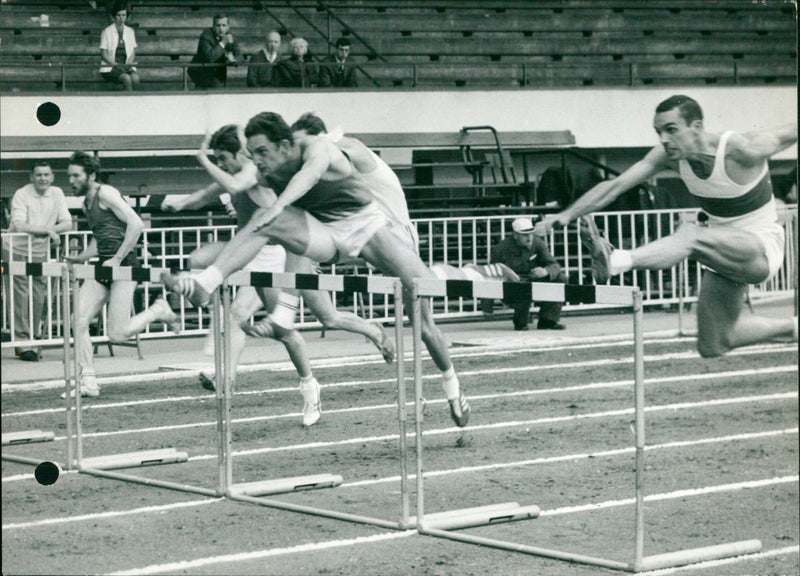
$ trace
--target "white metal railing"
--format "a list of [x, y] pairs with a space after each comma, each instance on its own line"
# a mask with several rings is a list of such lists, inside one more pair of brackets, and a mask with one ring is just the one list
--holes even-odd
[[[427, 264], [444, 263], [459, 267], [469, 263], [488, 263], [492, 247], [509, 233], [511, 220], [508, 216], [415, 219], [420, 238], [420, 254]], [[235, 232], [235, 226], [196, 226], [192, 227], [147, 229], [143, 232], [141, 260], [145, 266], [186, 269], [191, 251], [206, 243], [229, 240]], [[614, 245], [631, 248], [673, 233], [679, 224], [696, 213], [692, 208], [630, 212], [606, 212], [595, 214], [597, 225], [606, 232]], [[693, 302], [700, 283], [701, 266], [691, 261], [680, 275], [677, 267], [659, 271], [631, 271], [613, 279], [610, 284], [628, 286], [638, 285], [642, 290], [645, 307], [672, 305], [679, 303], [678, 281], [683, 281], [685, 302]], [[547, 240], [550, 250], [561, 264], [570, 284], [591, 283], [590, 262], [579, 241], [577, 225], [550, 232]], [[756, 298], [768, 294], [793, 292], [797, 276], [797, 205], [791, 205], [781, 216], [786, 232], [786, 256], [784, 266], [775, 277], [751, 289], [751, 297]], [[392, 322], [394, 308], [385, 296], [369, 294], [363, 300], [357, 296], [344, 298], [334, 293], [334, 303], [370, 320]], [[36, 341], [36, 345], [54, 345], [62, 342], [60, 282], [48, 278], [42, 340]], [[175, 295], [166, 296], [180, 316], [184, 334], [191, 335], [207, 333], [211, 318], [204, 310], [193, 307]], [[433, 302], [435, 318], [481, 317], [478, 300], [436, 298]], [[11, 338], [2, 347], [32, 344], [13, 335], [13, 282], [32, 281], [28, 278], [4, 276], [2, 328]], [[72, 231], [63, 235], [62, 246], [68, 246], [72, 253], [84, 249], [90, 238], [88, 231]], [[143, 283], [136, 297], [138, 308], [150, 302], [153, 290], [163, 294], [164, 288], [158, 284]], [[327, 265], [320, 268], [326, 273], [372, 274], [369, 267]], [[302, 327], [321, 326], [309, 311], [302, 307], [298, 325]], [[145, 338], [169, 335], [165, 327], [149, 327], [140, 337]], [[105, 341], [106, 310], [101, 313], [98, 334], [92, 337], [95, 342]], [[28, 235], [3, 233], [3, 242], [28, 242]], [[566, 305], [565, 310], [600, 308], [598, 305]], [[27, 305], [28, 319], [33, 320], [30, 296]], [[56, 250], [50, 250], [50, 261], [60, 257]]]

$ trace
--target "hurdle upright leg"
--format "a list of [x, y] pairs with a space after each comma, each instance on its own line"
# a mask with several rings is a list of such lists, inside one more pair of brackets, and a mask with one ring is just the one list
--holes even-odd
[[[402, 285], [397, 278], [377, 276], [302, 275], [304, 288], [334, 292], [360, 293], [365, 292], [395, 296], [395, 332], [397, 336], [399, 355], [397, 359], [399, 440], [401, 455], [401, 519], [392, 521], [356, 514], [290, 503], [268, 498], [266, 496], [323, 488], [336, 487], [342, 483], [342, 477], [329, 474], [321, 474], [229, 485], [225, 495], [230, 499], [272, 508], [397, 530], [406, 530], [413, 527], [414, 520], [409, 517], [406, 433], [406, 406], [403, 358], [402, 334], [403, 322]], [[297, 288], [297, 275], [290, 273], [253, 273], [241, 271], [233, 274], [228, 278], [229, 285], [281, 288]], [[227, 456], [232, 459], [233, 451]]]
[[403, 333], [404, 311], [403, 287], [401, 282], [397, 281], [394, 287], [396, 359], [396, 371], [398, 387], [398, 410], [399, 432], [401, 499], [401, 513], [400, 528], [410, 528], [409, 516], [410, 510], [408, 483], [408, 475], [407, 424], [407, 416], [405, 370], [404, 338]]

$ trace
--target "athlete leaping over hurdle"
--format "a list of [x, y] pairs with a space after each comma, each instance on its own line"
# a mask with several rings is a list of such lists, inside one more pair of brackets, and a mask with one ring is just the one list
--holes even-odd
[[[278, 114], [266, 112], [251, 118], [245, 130], [248, 148], [259, 170], [260, 184], [272, 188], [278, 195], [278, 200], [268, 209], [259, 210], [245, 229], [228, 244], [212, 266], [182, 285], [177, 277], [165, 274], [164, 283], [189, 296], [195, 303], [203, 303], [227, 275], [240, 268], [270, 239], [284, 246], [290, 252], [323, 262], [360, 257], [380, 270], [400, 278], [406, 289], [411, 289], [414, 277], [433, 277], [431, 272], [413, 250], [397, 242], [385, 216], [372, 200], [368, 186], [350, 156], [356, 152], [346, 154], [326, 136], [310, 137], [302, 142], [296, 141], [290, 128]], [[429, 316], [423, 318], [422, 337], [436, 365], [442, 372], [444, 393], [449, 401], [451, 416], [457, 425], [466, 426], [469, 416], [469, 405], [459, 386], [444, 338]]]
[[536, 233], [545, 235], [553, 226], [563, 226], [608, 204], [623, 192], [668, 169], [677, 172], [708, 217], [708, 227], [686, 222], [673, 234], [632, 250], [615, 250], [597, 231], [591, 218], [581, 231], [584, 242], [589, 246], [597, 281], [605, 282], [608, 277], [634, 269], [665, 270], [691, 257], [705, 266], [698, 303], [698, 352], [704, 357], [717, 357], [734, 348], [766, 341], [779, 337], [798, 337], [797, 319], [781, 319], [742, 314], [747, 285], [764, 282], [778, 271], [784, 259], [784, 230], [778, 223], [767, 159], [797, 142], [797, 124], [793, 123], [777, 128], [741, 133], [726, 132], [720, 135], [705, 131], [701, 107], [693, 98], [677, 95], [664, 100], [656, 109], [654, 124], [661, 145], [653, 148], [645, 157], [616, 178], [596, 185], [564, 211], [546, 217], [536, 225]]

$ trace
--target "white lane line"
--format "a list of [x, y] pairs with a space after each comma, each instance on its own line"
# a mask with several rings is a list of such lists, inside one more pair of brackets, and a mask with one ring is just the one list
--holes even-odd
[[[573, 461], [591, 458], [603, 458], [634, 453], [634, 446], [597, 452], [547, 457], [520, 461], [426, 472], [426, 478], [511, 468]], [[131, 510], [108, 512], [3, 525], [4, 530], [25, 528], [79, 521], [85, 521], [127, 515], [160, 512], [176, 508], [196, 506], [217, 502], [223, 499], [204, 499], [182, 503], [140, 508]], [[675, 441], [646, 447], [647, 451], [689, 447], [730, 442], [737, 442], [799, 433], [796, 428], [787, 429], [683, 441]], [[339, 488], [358, 487], [382, 483], [399, 482], [400, 475], [377, 479], [344, 483]], [[597, 503], [568, 508], [577, 512], [592, 509], [598, 505]], [[28, 474], [26, 479], [33, 479], [33, 474]], [[416, 475], [410, 475], [409, 479], [414, 479]], [[75, 470], [64, 473], [75, 473]], [[550, 512], [553, 514], [566, 512]], [[689, 496], [696, 494], [690, 492]], [[658, 499], [657, 495], [651, 497]], [[557, 510], [569, 510], [565, 508]]]
[[[691, 385], [704, 380], [738, 378], [788, 372], [797, 372], [797, 365], [748, 370], [744, 370], [685, 376], [658, 377], [645, 380], [645, 385], [663, 383], [683, 383]], [[618, 381], [599, 382], [569, 387], [561, 387], [485, 395], [470, 395], [469, 400], [489, 400], [537, 395], [570, 393], [580, 391], [618, 388], [633, 386], [633, 380], [616, 380]], [[144, 433], [160, 432], [200, 427], [217, 426], [216, 421], [200, 422], [104, 432], [87, 433], [82, 436], [86, 438], [104, 437]], [[232, 420], [233, 424], [247, 423], [299, 418], [302, 413], [285, 413], [283, 414], [236, 418]], [[396, 404], [379, 404], [341, 409], [325, 410], [325, 414], [340, 414], [396, 409]], [[429, 404], [445, 403], [443, 399], [429, 400]], [[53, 441], [64, 441], [67, 436], [56, 436]], [[336, 384], [321, 387], [328, 388]], [[413, 401], [407, 404], [413, 407]]]
[[[336, 548], [362, 545], [418, 535], [416, 531], [401, 532], [341, 540], [303, 544], [296, 546], [214, 556], [184, 561], [153, 565], [114, 572], [110, 576], [126, 576], [152, 574], [161, 574], [169, 572], [182, 572], [190, 569], [225, 563], [245, 562], [274, 556], [313, 552]], [[705, 487], [694, 489], [695, 495], [703, 493], [719, 493], [764, 487], [798, 481], [797, 477], [783, 477]], [[591, 510], [632, 505], [635, 499], [588, 504], [586, 510]], [[670, 493], [655, 494], [644, 500], [665, 500], [685, 498], [684, 490]], [[542, 511], [541, 516], [576, 513], [584, 510], [555, 509], [551, 511]], [[743, 556], [738, 559], [745, 559], [749, 556]]]
[[[564, 416], [549, 417], [529, 420], [504, 422], [473, 426], [466, 428], [453, 427], [424, 431], [422, 437], [450, 434], [462, 434], [466, 431], [473, 433], [479, 431], [575, 421], [633, 415], [634, 408]], [[717, 399], [693, 403], [688, 402], [645, 407], [645, 412], [675, 411], [679, 410], [761, 402], [767, 402], [798, 398], [798, 392], [789, 392], [764, 395]], [[240, 456], [318, 448], [325, 448], [363, 443], [393, 441], [399, 439], [399, 433], [379, 436], [365, 437], [326, 442], [320, 442], [234, 451], [233, 456]], [[217, 454], [190, 456], [189, 461], [209, 460], [217, 458]], [[408, 436], [414, 437], [409, 431]]]
[[[693, 403], [678, 403], [645, 407], [645, 412], [673, 411], [696, 408], [758, 402], [767, 402], [798, 398], [798, 392], [786, 392], [767, 395], [717, 399]], [[603, 412], [544, 418], [525, 421], [518, 421], [472, 426], [466, 429], [471, 432], [504, 428], [557, 423], [588, 419], [610, 418], [634, 414], [634, 408], [623, 409]], [[319, 442], [236, 451], [233, 452], [233, 456], [239, 456], [339, 446], [364, 443], [395, 441], [399, 438], [399, 433], [379, 436], [365, 437], [326, 442]], [[465, 429], [454, 427], [424, 431], [422, 437], [449, 434], [463, 434]], [[216, 453], [189, 457], [189, 462], [209, 460], [217, 458]], [[1, 478], [3, 483], [33, 478], [29, 474]], [[386, 405], [387, 408], [394, 408], [394, 405]], [[413, 438], [413, 432], [406, 435]], [[441, 400], [432, 403], [445, 401]]]
[[[466, 473], [482, 472], [521, 467], [609, 457], [635, 453], [635, 446], [611, 449], [601, 451], [544, 457], [526, 460], [464, 467], [439, 471], [429, 470], [424, 473], [424, 478], [431, 478]], [[645, 451], [663, 450], [751, 440], [798, 434], [798, 428], [785, 429], [708, 438], [694, 440], [676, 441], [654, 445], [646, 446]], [[340, 487], [357, 487], [385, 483], [399, 482], [401, 478], [396, 476], [343, 483]], [[416, 478], [416, 474], [409, 474], [410, 479]]]
[[[531, 372], [628, 364], [633, 362], [633, 357], [617, 358], [542, 365], [533, 365], [503, 368], [483, 369], [459, 372], [459, 378], [463, 378], [496, 374]], [[215, 394], [196, 395], [159, 398], [110, 403], [86, 404], [82, 406], [82, 410], [94, 410], [172, 402], [180, 402], [217, 399]], [[327, 389], [389, 384], [395, 382], [396, 378], [348, 381], [328, 384], [321, 387]], [[678, 353], [648, 356], [643, 357], [646, 363], [667, 362], [692, 358], [695, 353]], [[283, 393], [297, 393], [297, 388], [293, 386], [261, 390], [235, 392], [234, 396], [244, 396]], [[41, 409], [1, 414], [3, 418], [35, 415], [61, 412], [66, 409], [62, 406], [53, 408]], [[746, 355], [771, 353], [775, 350], [755, 349], [746, 351]], [[440, 374], [423, 375], [423, 380], [440, 379]], [[406, 377], [407, 382], [414, 379]]]
[[184, 572], [189, 569], [224, 563], [244, 562], [284, 555], [319, 551], [344, 547], [349, 547], [410, 537], [417, 535], [416, 531], [406, 531], [362, 537], [305, 544], [284, 548], [278, 548], [216, 556], [149, 566], [109, 573], [109, 576], [120, 576], [158, 574], [169, 572]]
[[[456, 359], [555, 351], [618, 347], [632, 345], [630, 338], [622, 341], [610, 341], [598, 338], [596, 343], [590, 343], [594, 338], [582, 339], [575, 339], [575, 343], [556, 346], [482, 346], [468, 352], [451, 351], [451, 357]], [[213, 360], [210, 360], [206, 368], [169, 369], [161, 371], [98, 378], [98, 383], [103, 386], [114, 385], [152, 383], [161, 384], [166, 381], [177, 380], [197, 377], [201, 370], [213, 370]], [[337, 368], [385, 364], [382, 360], [367, 360], [360, 357], [345, 357], [310, 361], [312, 368]], [[1, 384], [0, 389], [3, 393], [63, 389], [64, 379], [51, 380], [25, 383]], [[275, 372], [294, 371], [293, 365], [285, 361], [271, 363], [245, 364], [238, 366], [239, 373], [251, 373], [264, 371]], [[730, 352], [728, 356], [789, 351], [797, 351], [793, 347], [778, 343], [751, 346]], [[694, 340], [693, 338], [644, 339], [644, 344], [676, 343]], [[700, 358], [696, 352], [686, 352], [688, 358]], [[407, 362], [413, 358], [410, 354], [406, 354]], [[429, 359], [429, 354], [423, 353], [423, 359]]]
[[[797, 476], [784, 476], [767, 479], [748, 481], [674, 491], [667, 493], [655, 494], [644, 497], [645, 502], [655, 502], [699, 496], [766, 487], [784, 484], [795, 483], [799, 480]], [[635, 497], [626, 499], [614, 500], [604, 502], [557, 508], [540, 512], [540, 517], [554, 516], [592, 511], [631, 505], [635, 504]]]
[[224, 497], [210, 499], [196, 500], [156, 506], [149, 506], [127, 510], [111, 511], [58, 518], [51, 518], [43, 520], [19, 523], [5, 524], [2, 527], [3, 530], [11, 530], [45, 526], [56, 524], [60, 524], [92, 520], [92, 521], [131, 515], [154, 513], [162, 513], [177, 509], [201, 506], [225, 501]]
[[638, 576], [664, 576], [678, 572], [697, 570], [702, 570], [724, 566], [741, 562], [770, 558], [787, 555], [800, 553], [800, 546], [791, 546], [782, 548], [729, 558], [703, 562], [686, 566], [656, 570], [652, 571], [640, 572]]

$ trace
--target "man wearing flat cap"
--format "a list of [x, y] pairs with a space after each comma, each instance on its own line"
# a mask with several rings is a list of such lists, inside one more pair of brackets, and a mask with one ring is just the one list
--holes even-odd
[[[553, 282], [564, 283], [566, 279], [561, 267], [549, 251], [542, 237], [534, 235], [534, 226], [531, 218], [521, 217], [512, 221], [512, 234], [495, 246], [491, 253], [491, 263], [504, 263], [520, 276], [522, 282]], [[560, 323], [562, 302], [544, 302], [539, 305], [537, 330], [562, 330], [566, 327]], [[514, 311], [513, 322], [515, 331], [528, 330], [531, 301], [505, 301]]]

